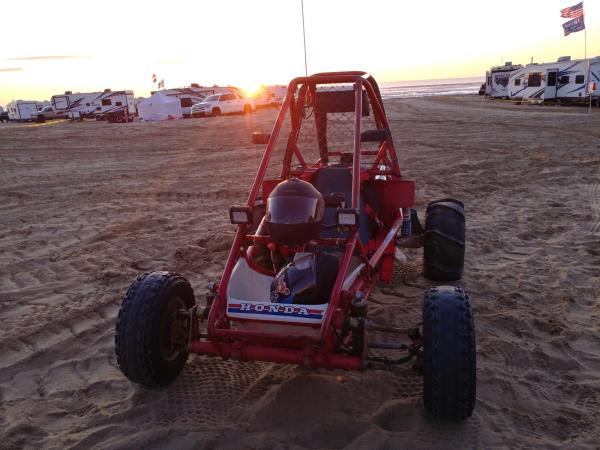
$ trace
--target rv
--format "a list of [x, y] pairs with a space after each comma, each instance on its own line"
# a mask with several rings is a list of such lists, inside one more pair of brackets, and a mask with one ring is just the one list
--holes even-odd
[[57, 111], [66, 111], [70, 118], [79, 118], [92, 117], [101, 118], [111, 112], [123, 109], [127, 109], [128, 113], [132, 115], [136, 113], [134, 96], [133, 91], [129, 90], [119, 91], [113, 91], [106, 89], [102, 92], [80, 93], [73, 93], [67, 90], [64, 94], [51, 96], [51, 104]]
[[[160, 93], [169, 97], [176, 98], [180, 101], [180, 103], [183, 118], [191, 118], [191, 107], [195, 104], [202, 102], [206, 97], [213, 94], [226, 93], [232, 92], [241, 95], [241, 93], [238, 88], [232, 87], [218, 87], [220, 86], [204, 87], [194, 83], [189, 87], [167, 89], [159, 90]], [[151, 92], [153, 95], [156, 91]]]
[[513, 72], [522, 68], [522, 65], [513, 65], [512, 62], [507, 62], [501, 66], [495, 66], [486, 72], [486, 82], [485, 95], [494, 98], [509, 98], [509, 77]]
[[6, 105], [6, 108], [8, 112], [8, 120], [13, 120], [16, 122], [28, 122], [32, 120], [32, 115], [36, 113], [45, 106], [47, 106], [51, 103], [47, 102], [40, 102], [33, 100], [15, 100]]
[[573, 60], [569, 57], [561, 57], [556, 62], [548, 63], [532, 63], [512, 73], [509, 80], [510, 98], [516, 100], [551, 101], [585, 101], [589, 99], [590, 92], [596, 99], [600, 94], [600, 88], [598, 84], [600, 76], [600, 58]]

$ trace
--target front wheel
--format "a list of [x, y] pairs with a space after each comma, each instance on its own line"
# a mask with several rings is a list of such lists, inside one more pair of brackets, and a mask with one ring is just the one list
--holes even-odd
[[423, 305], [423, 399], [426, 412], [435, 418], [447, 421], [461, 421], [471, 416], [475, 405], [476, 389], [476, 349], [474, 323], [469, 296], [463, 289], [451, 286], [442, 286], [429, 289], [425, 294]]
[[216, 117], [221, 115], [222, 113], [220, 108], [214, 108], [211, 112], [211, 117]]
[[195, 301], [193, 290], [189, 282], [180, 275], [167, 272], [150, 272], [139, 276], [129, 288], [123, 300], [117, 319], [115, 341], [117, 362], [124, 375], [130, 380], [148, 388], [155, 388], [170, 384], [182, 371], [188, 357], [185, 347], [186, 340], [185, 333], [186, 325], [180, 318], [179, 311], [194, 307]]

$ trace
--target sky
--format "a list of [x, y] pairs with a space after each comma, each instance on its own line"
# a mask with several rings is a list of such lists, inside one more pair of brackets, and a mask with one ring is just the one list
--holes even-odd
[[[44, 100], [68, 90], [75, 92], [132, 89], [136, 96], [146, 96], [157, 87], [152, 81], [152, 73], [165, 80], [166, 88], [188, 86], [193, 82], [203, 85], [233, 85], [252, 90], [261, 84], [283, 84], [305, 73], [300, 0], [217, 0], [185, 1], [181, 0], [145, 1], [28, 0], [3, 2], [0, 23], [2, 42], [0, 46], [0, 106], [14, 99]], [[508, 61], [520, 63], [555, 61], [561, 55], [584, 58], [584, 31], [563, 37], [560, 9], [575, 4], [578, 0], [505, 0], [501, 2], [482, 2], [478, 0], [423, 0], [419, 1], [381, 0], [304, 0], [308, 72], [362, 70], [372, 73], [379, 82], [480, 76], [482, 80], [488, 67]], [[600, 1], [585, 0], [588, 57], [600, 55]]]

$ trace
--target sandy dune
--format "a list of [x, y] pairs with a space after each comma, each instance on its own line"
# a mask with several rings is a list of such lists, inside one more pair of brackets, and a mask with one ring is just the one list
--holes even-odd
[[[190, 279], [201, 301], [206, 283], [220, 276], [234, 229], [228, 222], [228, 206], [245, 200], [264, 146], [250, 145], [251, 131], [270, 129], [276, 112], [268, 109], [253, 115], [145, 124], [65, 123], [44, 126], [0, 125], [0, 448], [15, 448], [262, 448], [520, 448], [598, 448], [600, 435], [600, 110], [587, 117], [584, 109], [481, 103], [475, 96], [387, 101], [386, 105], [404, 174], [417, 181], [420, 214], [429, 200], [451, 195], [467, 203], [468, 235], [466, 273], [460, 284], [472, 293], [478, 337], [478, 394], [474, 417], [459, 426], [426, 420], [421, 403], [421, 379], [409, 372], [371, 372], [317, 371], [266, 363], [248, 363], [193, 357], [179, 379], [164, 391], [146, 391], [128, 382], [115, 366], [114, 325], [122, 294], [137, 274], [152, 269], [177, 270]], [[394, 282], [375, 291], [372, 318], [400, 326], [419, 322], [422, 290], [432, 284], [420, 275], [421, 253], [413, 250], [409, 266], [395, 272]]]

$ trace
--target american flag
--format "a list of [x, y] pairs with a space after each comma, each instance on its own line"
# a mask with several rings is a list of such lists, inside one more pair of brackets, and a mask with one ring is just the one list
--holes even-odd
[[566, 18], [578, 18], [583, 16], [583, 1], [575, 5], [562, 9], [561, 10], [561, 17]]

